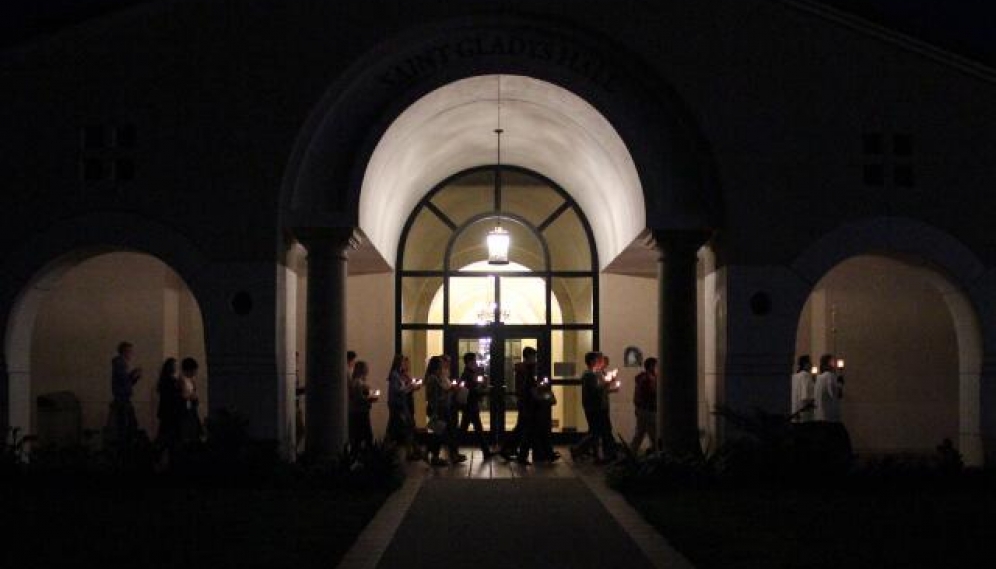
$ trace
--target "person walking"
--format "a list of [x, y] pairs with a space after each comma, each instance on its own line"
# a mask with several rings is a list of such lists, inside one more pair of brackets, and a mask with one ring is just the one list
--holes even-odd
[[552, 408], [556, 405], [557, 401], [552, 390], [552, 385], [548, 377], [539, 378], [534, 367], [531, 398], [531, 402], [533, 406], [532, 441], [534, 461], [551, 463], [556, 461], [560, 458], [560, 454], [554, 450], [551, 442], [552, 434]]
[[843, 378], [838, 376], [834, 368], [835, 360], [833, 354], [826, 354], [820, 357], [819, 372], [814, 387], [814, 398], [815, 404], [814, 417], [816, 421], [841, 422], [840, 402], [843, 398]]
[[460, 382], [467, 390], [467, 400], [463, 408], [461, 420], [459, 426], [459, 435], [461, 436], [468, 431], [470, 426], [473, 425], [478, 445], [485, 460], [491, 458], [493, 454], [486, 439], [480, 415], [480, 400], [482, 396], [488, 390], [488, 384], [477, 362], [477, 354], [470, 352], [463, 355], [464, 368], [460, 377]]
[[358, 357], [356, 352], [352, 350], [348, 350], [346, 356], [346, 373], [347, 381], [352, 378], [353, 374], [354, 367]]
[[130, 445], [134, 440], [138, 429], [137, 419], [132, 399], [135, 384], [141, 379], [142, 371], [140, 367], [133, 367], [134, 348], [133, 344], [124, 341], [119, 343], [116, 356], [111, 361], [111, 382], [112, 400], [109, 411], [108, 426], [110, 433], [110, 439], [117, 444], [124, 446]]
[[656, 424], [657, 399], [656, 399], [658, 375], [657, 365], [658, 360], [652, 357], [647, 357], [643, 363], [643, 371], [637, 375], [635, 379], [634, 396], [633, 400], [636, 418], [636, 432], [630, 444], [630, 448], [634, 454], [638, 454], [640, 446], [645, 436], [649, 437], [652, 449], [657, 448]]
[[600, 352], [588, 352], [585, 356], [586, 371], [582, 375], [581, 379], [582, 387], [582, 406], [588, 426], [588, 433], [575, 445], [570, 448], [572, 459], [576, 462], [588, 455], [593, 455], [598, 459], [598, 447], [604, 428], [602, 424], [603, 416], [601, 409], [603, 393], [606, 387], [602, 370], [603, 358]]
[[186, 444], [200, 442], [203, 435], [203, 428], [199, 414], [199, 400], [196, 381], [199, 368], [198, 362], [193, 357], [185, 357], [181, 363], [181, 372], [179, 383], [181, 401], [179, 425], [180, 442]]
[[507, 461], [514, 451], [516, 455], [515, 460], [521, 464], [529, 464], [529, 453], [534, 444], [535, 414], [534, 389], [536, 385], [535, 371], [537, 352], [534, 347], [528, 346], [522, 350], [522, 361], [515, 364], [514, 369], [517, 415], [516, 425], [512, 432], [503, 445], [501, 453]]
[[[430, 465], [439, 466], [464, 462], [466, 457], [459, 454], [452, 425], [452, 398], [453, 384], [448, 377], [448, 373], [444, 371], [444, 359], [440, 356], [432, 356], [429, 361], [426, 372], [427, 415], [429, 416], [429, 428], [432, 433], [430, 438], [429, 449]], [[449, 462], [440, 458], [442, 446], [447, 446], [449, 457]]]
[[161, 454], [163, 465], [168, 461], [170, 452], [180, 439], [179, 426], [182, 407], [182, 398], [176, 358], [171, 357], [164, 360], [156, 387], [158, 399], [157, 408], [157, 417], [159, 422], [156, 443]]
[[396, 354], [392, 361], [388, 378], [388, 403], [389, 417], [386, 438], [392, 441], [404, 450], [406, 460], [418, 460], [420, 457], [414, 441], [415, 426], [413, 410], [409, 404], [409, 395], [420, 387], [408, 374], [409, 359], [401, 354]]
[[372, 392], [367, 382], [367, 377], [369, 373], [369, 365], [364, 361], [360, 360], [355, 362], [349, 383], [348, 414], [348, 425], [350, 450], [355, 457], [361, 450], [372, 447], [374, 441], [370, 417], [371, 405], [378, 399], [379, 393]]
[[[615, 379], [618, 370], [613, 370], [607, 373], [610, 363], [610, 358], [603, 354], [601, 366], [604, 383], [602, 393], [602, 398], [601, 411], [603, 416], [601, 421], [602, 437], [602, 445], [605, 462], [615, 460], [617, 445], [613, 434], [615, 433], [611, 417], [611, 395], [618, 392], [620, 387], [620, 382]], [[612, 377], [607, 377], [610, 373]]]
[[809, 355], [803, 355], [798, 358], [796, 371], [792, 377], [792, 399], [791, 410], [792, 420], [796, 422], [809, 422], [814, 420], [815, 396], [815, 378], [811, 370], [812, 362]]

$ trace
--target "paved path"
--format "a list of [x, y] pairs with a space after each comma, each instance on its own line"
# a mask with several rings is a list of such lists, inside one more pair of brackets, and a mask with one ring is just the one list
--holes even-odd
[[621, 497], [603, 484], [603, 470], [586, 465], [571, 465], [568, 460], [552, 465], [523, 466], [497, 458], [484, 462], [476, 451], [465, 465], [432, 469], [419, 463], [411, 468], [405, 486], [393, 495], [363, 533], [340, 565], [340, 569], [367, 568], [493, 568], [567, 567], [577, 569], [611, 567], [631, 569], [658, 568], [690, 568], [691, 564], [670, 547]]

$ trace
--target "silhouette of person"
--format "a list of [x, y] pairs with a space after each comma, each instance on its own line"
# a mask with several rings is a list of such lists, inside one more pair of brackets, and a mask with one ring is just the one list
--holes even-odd
[[355, 361], [349, 384], [348, 417], [348, 426], [350, 446], [352, 452], [356, 453], [365, 448], [371, 447], [374, 441], [370, 416], [372, 404], [377, 400], [377, 395], [372, 393], [367, 383], [367, 377], [369, 373], [369, 365], [364, 361]]
[[112, 439], [120, 444], [128, 444], [133, 441], [138, 429], [137, 420], [134, 407], [131, 401], [135, 385], [141, 377], [143, 371], [138, 367], [133, 367], [134, 345], [123, 341], [117, 346], [117, 354], [112, 360], [111, 386], [112, 396], [108, 426], [112, 432]]
[[833, 354], [825, 354], [820, 358], [819, 373], [816, 379], [814, 388], [815, 414], [815, 421], [841, 422], [840, 401], [843, 397], [843, 378], [838, 376], [834, 366], [835, 360]]
[[460, 436], [466, 433], [471, 425], [473, 425], [476, 438], [484, 459], [488, 459], [493, 455], [486, 439], [480, 415], [480, 400], [484, 392], [488, 389], [488, 385], [477, 362], [477, 354], [469, 352], [463, 355], [464, 368], [460, 377], [460, 381], [467, 390], [467, 401], [463, 409], [459, 429]]
[[652, 447], [656, 446], [657, 382], [658, 378], [657, 359], [649, 356], [643, 363], [643, 371], [635, 377], [634, 400], [633, 398], [636, 418], [636, 432], [629, 446], [633, 452], [637, 453], [644, 437], [648, 435]]
[[162, 451], [167, 454], [180, 439], [179, 429], [182, 405], [182, 399], [176, 358], [171, 357], [164, 360], [156, 387], [156, 391], [158, 396], [157, 413], [159, 424], [156, 441]]
[[196, 383], [199, 366], [198, 362], [192, 357], [185, 357], [181, 363], [181, 374], [179, 382], [181, 401], [179, 428], [180, 438], [183, 443], [192, 443], [201, 441], [203, 429], [199, 413], [199, 400]]
[[815, 378], [811, 371], [812, 363], [809, 355], [803, 355], [798, 358], [796, 371], [792, 377], [792, 401], [791, 412], [795, 421], [800, 422], [808, 422], [814, 420], [815, 392]]

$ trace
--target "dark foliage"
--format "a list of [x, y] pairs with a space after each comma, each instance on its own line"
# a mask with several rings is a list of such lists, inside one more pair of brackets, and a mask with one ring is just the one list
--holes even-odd
[[638, 456], [622, 445], [622, 458], [607, 470], [607, 481], [612, 487], [629, 492], [653, 491], [678, 487], [686, 488], [716, 485], [744, 485], [805, 489], [823, 480], [833, 480], [837, 486], [873, 487], [882, 484], [922, 483], [927, 480], [941, 482], [964, 482], [973, 476], [972, 480], [989, 479], [980, 473], [966, 472], [961, 456], [950, 440], [943, 441], [931, 456], [886, 456], [858, 461], [854, 457], [848, 434], [842, 424], [819, 422], [795, 423], [792, 416], [768, 413], [758, 409], [743, 414], [726, 406], [715, 410], [731, 429], [729, 440], [714, 451], [679, 456], [658, 449]]
[[0, 481], [13, 479], [29, 484], [138, 486], [147, 487], [202, 486], [227, 487], [294, 487], [303, 485], [332, 490], [344, 489], [389, 490], [397, 488], [405, 477], [393, 445], [379, 442], [358, 452], [346, 449], [338, 456], [315, 462], [300, 461], [293, 463], [281, 459], [276, 442], [251, 438], [249, 431], [249, 420], [234, 410], [218, 410], [205, 422], [206, 439], [166, 449], [153, 443], [141, 431], [127, 443], [110, 441], [94, 432], [86, 432], [82, 443], [67, 445], [32, 446], [33, 437], [20, 435], [17, 430], [9, 431], [0, 450]]

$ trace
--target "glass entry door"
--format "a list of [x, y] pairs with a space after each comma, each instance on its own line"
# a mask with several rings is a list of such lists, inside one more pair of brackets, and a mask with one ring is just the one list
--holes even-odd
[[537, 350], [538, 360], [537, 374], [541, 377], [549, 377], [549, 334], [546, 330], [523, 326], [490, 325], [486, 326], [452, 326], [447, 332], [446, 351], [453, 356], [455, 368], [451, 371], [454, 377], [463, 371], [463, 354], [472, 353], [477, 355], [478, 365], [491, 386], [481, 403], [483, 426], [495, 437], [514, 427], [517, 417], [516, 404], [515, 365], [522, 361], [522, 352], [527, 346]]

